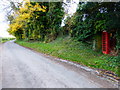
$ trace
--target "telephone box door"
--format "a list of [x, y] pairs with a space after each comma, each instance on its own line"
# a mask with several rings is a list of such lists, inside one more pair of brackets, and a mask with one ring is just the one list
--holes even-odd
[[102, 52], [105, 54], [109, 54], [110, 52], [110, 44], [109, 33], [105, 31], [103, 31], [102, 36]]

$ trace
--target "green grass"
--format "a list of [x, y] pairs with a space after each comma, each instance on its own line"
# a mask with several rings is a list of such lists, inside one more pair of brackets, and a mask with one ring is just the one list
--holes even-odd
[[104, 55], [100, 53], [94, 51], [88, 46], [90, 45], [87, 45], [81, 42], [76, 41], [68, 37], [63, 37], [65, 38], [58, 38], [54, 41], [49, 43], [37, 42], [29, 42], [21, 41], [17, 41], [15, 42], [23, 46], [31, 48], [39, 52], [40, 52], [50, 55], [63, 59], [68, 60], [79, 63], [81, 64], [89, 67], [102, 69], [109, 70], [114, 72], [117, 73], [117, 66], [111, 67], [110, 65], [109, 67], [108, 60], [106, 60], [110, 57], [108, 55]]
[[0, 43], [4, 43], [11, 40], [16, 39], [14, 38], [1, 38], [0, 41]]

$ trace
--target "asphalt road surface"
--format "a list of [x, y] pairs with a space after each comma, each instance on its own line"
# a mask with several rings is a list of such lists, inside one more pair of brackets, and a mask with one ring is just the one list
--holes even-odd
[[61, 63], [44, 56], [45, 55], [40, 54], [28, 49], [23, 47], [16, 44], [12, 41], [8, 41], [10, 42], [7, 42], [2, 45], [0, 45], [0, 62], [2, 62], [2, 66], [1, 65], [0, 68], [2, 67], [2, 72], [1, 70], [0, 76], [0, 78], [2, 74], [2, 88], [115, 88], [115, 87], [112, 83], [98, 77], [97, 76], [83, 70], [67, 64]]

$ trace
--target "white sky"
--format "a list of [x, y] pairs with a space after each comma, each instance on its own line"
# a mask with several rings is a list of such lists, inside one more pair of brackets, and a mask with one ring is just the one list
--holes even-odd
[[[8, 0], [3, 0], [5, 1], [1, 0], [0, 1], [0, 37], [12, 37], [12, 35], [9, 35], [8, 31], [7, 33], [7, 30], [9, 26], [8, 27], [8, 22], [6, 20], [6, 15], [5, 17], [6, 13], [4, 10], [3, 12], [3, 8], [5, 8], [8, 4], [9, 6]], [[68, 13], [71, 14], [75, 13], [77, 6], [76, 4], [70, 3], [69, 5], [70, 7], [68, 9]], [[78, 0], [72, 0], [77, 3], [80, 1]], [[1, 5], [4, 3], [6, 5]], [[21, 0], [20, 0], [18, 1], [23, 1]]]
[[[6, 20], [6, 11], [3, 9], [7, 7], [8, 9], [10, 8], [8, 8], [9, 5], [9, 0], [0, 0], [0, 37], [14, 37], [7, 32], [7, 30], [9, 28], [9, 23], [7, 22], [7, 20]], [[15, 0], [14, 1], [15, 1]], [[16, 0], [17, 1], [17, 0]], [[21, 1], [21, 0], [20, 1]]]
[[5, 22], [5, 13], [1, 12], [0, 13], [0, 37], [11, 37], [11, 35], [9, 35], [8, 31], [7, 33], [8, 24], [9, 23]]
[[64, 0], [64, 2], [68, 5], [64, 7], [65, 11], [68, 15], [66, 15], [65, 15], [63, 20], [62, 21], [61, 27], [62, 26], [66, 25], [65, 24], [65, 20], [66, 20], [69, 14], [69, 16], [71, 16], [76, 12], [79, 2], [79, 0], [71, 0], [71, 2], [69, 3], [65, 2], [68, 0]]
[[0, 37], [6, 37], [10, 35], [6, 32], [6, 30], [8, 27], [8, 25], [5, 21], [5, 14], [1, 9], [0, 7]]

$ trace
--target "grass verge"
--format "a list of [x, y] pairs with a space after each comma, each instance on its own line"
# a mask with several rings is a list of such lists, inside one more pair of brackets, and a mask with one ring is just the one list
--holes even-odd
[[1, 38], [0, 41], [0, 43], [4, 43], [11, 40], [14, 40], [16, 38]]
[[101, 54], [101, 53], [96, 52], [92, 50], [89, 46], [90, 45], [87, 45], [81, 42], [79, 42], [68, 37], [64, 37], [66, 38], [58, 38], [54, 41], [49, 43], [37, 42], [29, 42], [21, 41], [17, 41], [15, 42], [23, 46], [31, 48], [39, 52], [54, 56], [62, 59], [69, 60], [74, 62], [79, 63], [86, 66], [99, 69], [103, 69], [115, 72], [116, 74], [118, 73], [117, 64], [113, 65], [115, 66], [110, 66], [111, 64], [108, 59], [109, 57], [110, 59], [110, 56]]

